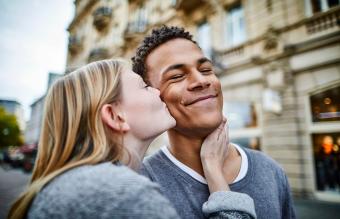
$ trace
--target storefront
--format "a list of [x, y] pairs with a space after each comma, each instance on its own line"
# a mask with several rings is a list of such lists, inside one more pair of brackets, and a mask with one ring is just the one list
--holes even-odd
[[340, 84], [331, 86], [315, 92], [310, 95], [309, 102], [311, 118], [310, 129], [310, 136], [313, 152], [315, 183], [316, 195], [321, 198], [326, 197], [326, 199], [340, 199], [340, 129], [339, 125], [340, 119]]

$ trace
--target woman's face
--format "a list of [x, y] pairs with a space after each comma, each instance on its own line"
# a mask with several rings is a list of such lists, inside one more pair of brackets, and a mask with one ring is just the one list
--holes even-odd
[[121, 77], [122, 87], [121, 102], [121, 106], [124, 113], [126, 121], [130, 127], [130, 132], [139, 139], [144, 140], [148, 140], [156, 137], [160, 134], [176, 125], [176, 121], [170, 114], [164, 102], [161, 102], [159, 90], [149, 86], [147, 86], [140, 76], [125, 67], [122, 72]]

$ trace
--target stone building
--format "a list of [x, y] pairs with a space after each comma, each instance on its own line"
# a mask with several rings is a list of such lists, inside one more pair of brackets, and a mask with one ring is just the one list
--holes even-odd
[[225, 104], [224, 111], [230, 121], [230, 136], [233, 141], [243, 146], [261, 150], [280, 163], [287, 173], [294, 194], [325, 200], [340, 201], [340, 34], [340, 2], [336, 0], [179, 0], [97, 0], [75, 0], [76, 9], [75, 16], [69, 27], [69, 51], [67, 61], [68, 71], [95, 60], [113, 57], [124, 57], [129, 59], [142, 39], [152, 28], [163, 24], [183, 26], [193, 34], [207, 56], [213, 60], [223, 88]]
[[30, 106], [31, 110], [30, 117], [29, 121], [27, 123], [27, 127], [25, 133], [25, 143], [28, 144], [38, 144], [39, 139], [40, 135], [41, 125], [43, 113], [44, 105], [45, 95], [43, 95], [32, 103]]
[[[27, 127], [25, 133], [25, 143], [28, 144], [33, 144], [37, 145], [40, 137], [41, 128], [43, 116], [45, 100], [46, 94], [44, 94], [33, 102], [30, 106], [31, 108], [30, 118], [28, 122], [27, 123]], [[52, 85], [55, 80], [56, 80], [63, 75], [55, 73], [54, 73], [49, 73], [48, 78], [47, 85], [47, 89], [46, 93], [51, 85]]]

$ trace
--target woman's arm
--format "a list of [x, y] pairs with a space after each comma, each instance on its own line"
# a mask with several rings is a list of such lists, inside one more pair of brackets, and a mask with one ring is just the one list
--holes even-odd
[[252, 198], [246, 194], [242, 193], [235, 192], [229, 191], [218, 191], [220, 192], [215, 192], [210, 195], [208, 201], [203, 204], [202, 209], [205, 216], [211, 219], [247, 219], [256, 218], [255, 208], [254, 203]]
[[209, 218], [230, 218], [234, 219], [243, 218], [256, 218], [255, 208], [254, 203], [252, 198], [246, 194], [242, 193], [232, 192], [223, 174], [223, 164], [228, 154], [229, 146], [228, 125], [225, 117], [218, 128], [206, 138], [201, 147], [201, 159], [204, 172], [208, 185], [211, 194], [208, 201], [204, 203], [202, 209], [204, 214]]
[[[202, 211], [206, 217], [212, 219], [241, 219], [239, 218], [247, 219], [256, 218], [253, 200], [248, 195], [229, 191], [225, 192], [224, 191], [211, 194], [208, 201], [203, 204]], [[139, 218], [164, 219], [181, 218], [177, 214], [171, 203], [159, 192], [158, 188], [155, 184], [151, 183], [143, 188], [141, 188], [137, 191], [129, 199], [125, 201], [127, 211], [132, 217], [139, 214]]]
[[217, 191], [230, 191], [229, 186], [223, 174], [223, 168], [224, 162], [228, 154], [229, 149], [229, 145], [228, 126], [226, 119], [224, 118], [222, 122], [217, 129], [208, 136], [207, 136], [202, 145], [200, 154], [201, 158], [202, 165], [205, 177], [207, 181], [210, 193], [213, 193]]

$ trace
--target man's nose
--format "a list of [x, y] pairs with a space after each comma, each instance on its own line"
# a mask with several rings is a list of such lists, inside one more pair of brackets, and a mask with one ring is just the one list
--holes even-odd
[[204, 75], [199, 71], [198, 70], [194, 70], [190, 75], [190, 83], [188, 87], [188, 90], [192, 91], [197, 90], [201, 90], [209, 87], [211, 83], [208, 77]]

